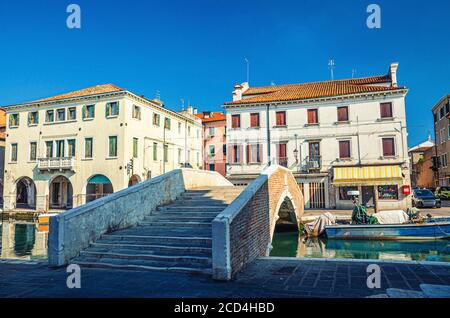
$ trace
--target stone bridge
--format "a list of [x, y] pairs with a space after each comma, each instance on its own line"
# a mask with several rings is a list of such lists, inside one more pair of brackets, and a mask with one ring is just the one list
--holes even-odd
[[217, 280], [231, 280], [235, 274], [258, 257], [268, 255], [271, 246], [271, 242], [280, 210], [287, 211], [291, 219], [298, 227], [303, 211], [303, 198], [295, 179], [289, 170], [279, 166], [271, 166], [246, 188], [236, 187], [218, 173], [192, 169], [178, 169], [60, 214], [51, 218], [49, 238], [49, 262], [51, 266], [62, 266], [73, 262], [82, 266], [114, 268], [136, 268], [146, 270], [158, 270], [192, 272], [211, 274]]

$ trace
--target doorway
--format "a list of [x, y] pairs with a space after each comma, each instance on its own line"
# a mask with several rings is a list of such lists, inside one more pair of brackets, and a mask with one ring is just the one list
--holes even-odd
[[374, 202], [375, 204], [374, 197], [374, 187], [372, 186], [362, 186], [362, 201], [361, 203], [365, 206], [370, 208], [374, 207]]

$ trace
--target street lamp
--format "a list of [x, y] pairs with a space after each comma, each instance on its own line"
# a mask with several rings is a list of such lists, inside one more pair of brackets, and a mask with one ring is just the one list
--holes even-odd
[[298, 148], [298, 135], [296, 134], [293, 136], [295, 137], [295, 141], [296, 147], [293, 152], [294, 153], [294, 157], [297, 165], [299, 163], [298, 154], [299, 153]]

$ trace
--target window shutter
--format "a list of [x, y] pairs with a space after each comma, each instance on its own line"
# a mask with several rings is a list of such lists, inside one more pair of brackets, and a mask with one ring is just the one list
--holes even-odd
[[32, 114], [30, 111], [28, 114], [28, 125], [32, 124], [31, 123], [31, 120]]
[[234, 147], [232, 146], [228, 146], [227, 157], [227, 162], [230, 163], [234, 163], [233, 158], [234, 160]]
[[251, 162], [252, 162], [251, 151], [252, 146], [248, 144], [247, 146], [246, 144], [246, 160], [247, 164]]
[[238, 163], [243, 163], [243, 145], [239, 145], [238, 150]]

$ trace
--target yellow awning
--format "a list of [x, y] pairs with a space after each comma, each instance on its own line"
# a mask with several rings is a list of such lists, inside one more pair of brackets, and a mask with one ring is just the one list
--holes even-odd
[[383, 166], [375, 166], [353, 167], [334, 167], [334, 174], [333, 185], [339, 186], [368, 185], [386, 185], [401, 184], [403, 183], [403, 179], [400, 166], [396, 165], [387, 165]]

